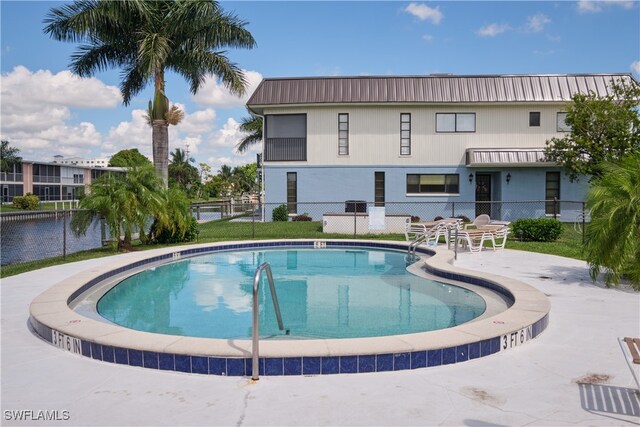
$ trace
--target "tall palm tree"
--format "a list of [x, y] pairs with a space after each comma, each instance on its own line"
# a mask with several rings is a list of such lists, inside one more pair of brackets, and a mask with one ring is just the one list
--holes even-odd
[[640, 151], [635, 151], [615, 163], [606, 162], [602, 164], [603, 176], [593, 181], [587, 199], [587, 206], [590, 210], [591, 220], [586, 231], [585, 255], [590, 267], [591, 276], [594, 280], [604, 268], [606, 285], [618, 284], [623, 275], [628, 277], [635, 288], [640, 290]]
[[154, 163], [166, 186], [168, 178], [168, 126], [172, 120], [169, 116], [177, 111], [169, 107], [165, 89], [165, 72], [169, 70], [181, 75], [189, 82], [191, 92], [195, 95], [208, 75], [218, 76], [226, 87], [234, 94], [241, 95], [246, 91], [246, 80], [240, 68], [225, 56], [223, 47], [254, 48], [255, 42], [250, 32], [244, 28], [247, 24], [235, 15], [224, 12], [216, 1], [204, 0], [76, 0], [72, 3], [51, 9], [44, 21], [44, 32], [56, 40], [82, 43], [71, 58], [71, 70], [79, 76], [85, 77], [110, 68], [122, 69], [120, 88], [125, 106], [152, 80], [154, 85], [154, 99], [149, 108], [149, 117], [153, 129], [152, 134]]
[[249, 116], [242, 119], [239, 129], [247, 134], [236, 146], [237, 152], [244, 152], [251, 146], [262, 141], [263, 135], [263, 118], [260, 116], [254, 115], [251, 111], [247, 109]]

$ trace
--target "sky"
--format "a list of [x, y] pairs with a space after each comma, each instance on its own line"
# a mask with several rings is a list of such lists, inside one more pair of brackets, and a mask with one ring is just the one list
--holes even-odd
[[[250, 50], [229, 49], [225, 55], [243, 69], [250, 84], [246, 97], [232, 96], [215, 77], [209, 77], [197, 95], [192, 95], [187, 84], [178, 75], [166, 74], [166, 95], [187, 114], [181, 124], [170, 127], [170, 150], [187, 148], [197, 163], [207, 163], [215, 173], [224, 164], [235, 166], [255, 161], [260, 144], [243, 154], [236, 152], [235, 147], [242, 137], [238, 123], [248, 115], [243, 105], [262, 78], [301, 76], [420, 75], [449, 72], [458, 75], [498, 74], [631, 73], [640, 80], [640, 2], [626, 0], [584, 1], [498, 1], [340, 2], [318, 1], [223, 1], [220, 6], [244, 19], [258, 46]], [[78, 45], [53, 40], [43, 33], [43, 20], [51, 8], [60, 6], [63, 2], [15, 1], [0, 0], [0, 134], [28, 160], [52, 161], [53, 156], [108, 157], [123, 149], [136, 148], [151, 158], [151, 129], [143, 118], [152, 93], [151, 85], [124, 107], [119, 91], [119, 69], [96, 73], [93, 77], [81, 79], [69, 72], [70, 58]]]

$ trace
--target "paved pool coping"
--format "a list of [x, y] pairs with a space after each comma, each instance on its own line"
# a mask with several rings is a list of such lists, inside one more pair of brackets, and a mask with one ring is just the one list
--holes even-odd
[[[386, 337], [289, 341], [260, 341], [260, 370], [262, 375], [309, 375], [403, 370], [463, 362], [514, 348], [539, 335], [548, 325], [550, 303], [543, 293], [519, 281], [495, 275], [462, 269], [452, 265], [453, 253], [441, 247], [420, 249], [420, 253], [431, 256], [424, 260], [424, 272], [446, 279], [459, 281], [490, 288], [513, 298], [514, 302], [509, 309], [494, 316], [443, 330]], [[85, 291], [112, 276], [147, 268], [152, 264], [218, 251], [260, 248], [360, 246], [374, 248], [406, 250], [407, 243], [387, 241], [318, 239], [247, 241], [203, 244], [168, 248], [142, 252], [126, 260], [84, 271], [52, 287], [34, 299], [30, 307], [30, 323], [36, 333], [46, 341], [67, 351], [107, 362], [165, 370], [194, 373], [240, 376], [250, 375], [251, 340], [228, 340], [173, 336], [137, 331], [90, 319], [72, 310], [69, 304]]]

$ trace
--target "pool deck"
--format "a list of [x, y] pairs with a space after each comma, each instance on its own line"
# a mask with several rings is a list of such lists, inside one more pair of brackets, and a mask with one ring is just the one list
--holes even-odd
[[[114, 257], [58, 266], [1, 279], [1, 391], [2, 425], [469, 425], [634, 425], [640, 418], [640, 395], [634, 391], [635, 384], [615, 338], [625, 336], [640, 336], [640, 294], [623, 289], [607, 289], [591, 282], [584, 262], [553, 256], [507, 250], [498, 253], [461, 254], [455, 265], [501, 275], [522, 281], [547, 294], [552, 305], [549, 327], [537, 338], [516, 349], [463, 363], [417, 370], [366, 374], [301, 377], [263, 377], [256, 384], [243, 377], [222, 377], [163, 372], [96, 361], [64, 352], [41, 340], [28, 330], [29, 305], [36, 296], [54, 284], [81, 271], [114, 262]], [[60, 421], [37, 421], [38, 411], [56, 411]], [[27, 421], [14, 421], [19, 411], [33, 411]], [[136, 254], [122, 254], [119, 259], [133, 258]]]

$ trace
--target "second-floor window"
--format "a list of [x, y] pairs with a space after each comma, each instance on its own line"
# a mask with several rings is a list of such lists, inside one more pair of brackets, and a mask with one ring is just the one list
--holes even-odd
[[569, 132], [571, 131], [571, 127], [566, 123], [567, 113], [565, 112], [558, 112], [557, 115], [557, 131], [560, 132]]
[[475, 132], [476, 128], [476, 118], [475, 113], [436, 113], [436, 132]]
[[532, 127], [540, 127], [541, 117], [541, 113], [539, 112], [529, 112], [529, 126]]
[[411, 155], [411, 113], [400, 113], [400, 155]]
[[283, 114], [281, 115], [265, 115], [265, 129], [264, 161], [307, 161], [306, 120], [306, 114]]
[[349, 155], [349, 115], [345, 113], [339, 113], [338, 116], [338, 155]]
[[84, 180], [84, 175], [82, 174], [74, 174], [73, 176], [73, 180], [74, 184], [82, 184]]

